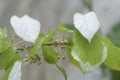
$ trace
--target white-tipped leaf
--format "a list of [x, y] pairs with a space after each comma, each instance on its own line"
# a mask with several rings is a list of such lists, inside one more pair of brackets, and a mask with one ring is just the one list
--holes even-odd
[[20, 62], [16, 61], [9, 75], [8, 80], [21, 80], [21, 70], [22, 62]]
[[104, 41], [103, 42], [101, 36], [97, 33], [92, 40], [91, 44], [89, 44], [87, 40], [82, 36], [78, 30], [75, 30], [74, 34], [73, 35], [73, 44], [74, 44], [72, 48], [71, 54], [73, 58], [74, 59], [78, 62], [77, 65], [82, 71], [84, 73], [90, 72], [96, 70], [106, 59], [108, 55], [108, 49]]
[[16, 34], [24, 40], [27, 41], [35, 43], [35, 41], [37, 38], [40, 32], [40, 26], [41, 28], [40, 22], [32, 18], [27, 15], [23, 16], [22, 18], [20, 18], [16, 16], [12, 16], [10, 22]]
[[86, 38], [89, 42], [90, 43], [95, 34], [98, 30], [100, 26], [99, 22], [95, 13], [93, 12], [91, 12], [85, 15], [78, 13], [77, 12], [74, 16], [74, 24], [77, 30], [78, 28], [79, 32], [83, 35], [82, 36]]

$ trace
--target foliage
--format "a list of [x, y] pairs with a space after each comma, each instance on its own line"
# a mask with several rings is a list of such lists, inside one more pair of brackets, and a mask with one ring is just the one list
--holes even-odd
[[[32, 39], [28, 38], [32, 35], [29, 36], [25, 31], [26, 36], [24, 37], [24, 35], [21, 35], [23, 39], [25, 38], [25, 41], [30, 40], [29, 42], [32, 42], [33, 44], [32, 46], [24, 47], [26, 46], [21, 46], [19, 47], [15, 46], [13, 42], [15, 39], [14, 39], [10, 41], [7, 40], [7, 32], [6, 28], [0, 28], [0, 69], [2, 69], [6, 71], [0, 80], [16, 80], [17, 77], [20, 77], [18, 80], [20, 80], [21, 77], [21, 67], [26, 64], [28, 63], [35, 64], [35, 63], [39, 65], [41, 62], [41, 57], [43, 56], [45, 61], [49, 64], [54, 64], [58, 69], [64, 76], [65, 80], [67, 80], [67, 74], [62, 66], [59, 65], [59, 61], [63, 58], [64, 54], [61, 54], [62, 52], [56, 49], [62, 49], [66, 50], [67, 54], [68, 57], [71, 63], [80, 69], [83, 73], [87, 73], [95, 70], [104, 63], [107, 66], [111, 69], [115, 70], [120, 71], [120, 48], [115, 46], [114, 45], [108, 38], [101, 35], [97, 32], [99, 25], [96, 23], [98, 22], [95, 14], [92, 11], [92, 15], [91, 12], [88, 17], [85, 15], [79, 14], [83, 17], [87, 17], [88, 20], [81, 21], [82, 24], [78, 24], [79, 21], [76, 19], [77, 28], [76, 29], [76, 25], [64, 25], [60, 24], [58, 25], [58, 29], [63, 35], [62, 40], [57, 40], [55, 39], [56, 35], [56, 31], [55, 30], [51, 30], [48, 34], [40, 33], [36, 39]], [[26, 57], [21, 57], [19, 53], [19, 49], [23, 51], [27, 49], [28, 51], [28, 55], [27, 53]], [[92, 34], [91, 40], [89, 43], [88, 39]], [[13, 20], [13, 26], [16, 26], [16, 24]], [[95, 26], [90, 29], [89, 26], [91, 27], [92, 25]], [[12, 78], [9, 78], [12, 74], [13, 76]], [[16, 65], [17, 62], [21, 64]], [[88, 24], [86, 26], [86, 22], [90, 24]], [[39, 55], [40, 52], [43, 55]], [[17, 74], [17, 75], [13, 75], [14, 74], [13, 73]], [[38, 24], [37, 27], [40, 27]], [[82, 25], [80, 28], [79, 25]], [[31, 33], [31, 30], [27, 30], [30, 31]], [[28, 17], [27, 17], [28, 19], [30, 18]], [[23, 24], [25, 24], [24, 21]], [[83, 31], [80, 30], [84, 29], [83, 30]], [[20, 33], [21, 32], [17, 33], [20, 34]], [[95, 24], [94, 22], [95, 20]]]
[[101, 37], [97, 34], [95, 35], [91, 43], [91, 44], [76, 30], [75, 29], [73, 40], [74, 45], [71, 53], [74, 59], [79, 62], [79, 63], [81, 67], [81, 69], [84, 73], [89, 72], [94, 70], [102, 64], [105, 60], [107, 56], [107, 49], [103, 42], [102, 43]]
[[[120, 32], [120, 22], [116, 24], [115, 24], [111, 30], [108, 34], [107, 37], [108, 35], [108, 37], [113, 43], [114, 44], [119, 47], [120, 47], [120, 34], [119, 36]], [[120, 80], [120, 76], [118, 75], [120, 75], [120, 71], [112, 70], [111, 69], [113, 79], [111, 80]]]
[[7, 32], [5, 28], [1, 29], [3, 28], [0, 28], [0, 34], [1, 32], [0, 37], [0, 45], [1, 43], [0, 48], [0, 69], [4, 69], [6, 71], [2, 78], [0, 80], [7, 80], [9, 73], [11, 69], [11, 68], [16, 61], [20, 59], [20, 56], [17, 54], [16, 47], [11, 44], [11, 43], [7, 41], [6, 42]]

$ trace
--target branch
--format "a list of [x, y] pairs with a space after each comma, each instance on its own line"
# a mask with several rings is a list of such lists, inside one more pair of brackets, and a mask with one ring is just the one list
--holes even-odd
[[57, 42], [57, 41], [53, 43], [46, 43], [41, 45], [44, 46], [50, 46], [54, 45], [55, 46], [60, 46], [58, 45], [63, 46], [61, 45], [66, 46], [72, 46], [72, 43], [62, 42]]
[[[58, 42], [56, 41], [52, 43], [47, 43], [41, 45], [43, 46], [72, 46], [74, 44], [65, 42]], [[25, 49], [34, 47], [35, 46], [30, 46], [26, 47], [25, 46], [17, 48], [17, 50], [24, 51]]]

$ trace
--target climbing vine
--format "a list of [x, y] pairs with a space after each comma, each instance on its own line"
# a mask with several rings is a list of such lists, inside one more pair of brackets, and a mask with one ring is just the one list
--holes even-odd
[[[73, 24], [72, 29], [70, 26], [66, 26], [61, 24], [58, 24], [58, 30], [63, 34], [62, 39], [57, 40], [55, 37], [57, 36], [57, 32], [56, 30], [52, 30], [47, 34], [41, 33], [40, 30], [42, 26], [39, 21], [36, 20], [26, 15], [20, 18], [16, 16], [12, 16], [10, 20], [11, 25], [16, 33], [13, 37], [9, 39], [9, 35], [7, 33], [7, 29], [5, 28], [0, 28], [0, 69], [5, 71], [4, 75], [2, 76], [0, 80], [21, 80], [21, 76], [22, 72], [21, 71], [22, 67], [29, 63], [32, 64], [40, 65], [41, 61], [41, 57], [44, 57], [44, 60], [49, 64], [54, 64], [61, 72], [64, 76], [66, 80], [67, 80], [67, 74], [64, 69], [64, 67], [61, 67], [58, 63], [60, 59], [64, 59], [65, 58], [64, 54], [66, 54], [68, 55], [68, 58], [72, 64], [79, 68], [83, 73], [86, 73], [91, 72], [95, 70], [103, 64], [114, 70], [120, 70], [120, 48], [116, 47], [107, 37], [103, 36], [98, 32], [100, 25], [100, 24], [95, 13], [94, 12], [90, 12], [84, 15], [80, 13], [75, 13], [74, 17], [73, 18]], [[33, 44], [29, 46], [23, 45], [19, 45], [24, 43], [25, 42], [16, 45], [14, 42], [17, 39], [19, 39], [26, 42], [32, 43]], [[24, 51], [27, 50], [26, 54], [23, 58], [19, 52], [20, 51]], [[66, 50], [66, 53], [62, 54], [60, 53], [64, 53], [56, 49], [59, 49], [58, 48]], [[43, 55], [39, 55], [40, 52]]]

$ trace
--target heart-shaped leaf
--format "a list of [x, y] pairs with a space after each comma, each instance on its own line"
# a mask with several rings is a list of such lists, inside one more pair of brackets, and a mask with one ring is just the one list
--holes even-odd
[[80, 34], [78, 30], [75, 30], [73, 38], [74, 47], [73, 45], [72, 51], [71, 53], [74, 59], [79, 62], [81, 69], [83, 72], [84, 73], [88, 72], [93, 71], [97, 68], [106, 60], [107, 54], [107, 48], [104, 43], [101, 39], [101, 37], [97, 34], [96, 34], [91, 43], [90, 45], [89, 42]]
[[77, 30], [78, 28], [79, 32], [83, 35], [81, 36], [85, 37], [90, 43], [95, 34], [98, 30], [100, 26], [99, 22], [95, 13], [93, 12], [91, 12], [85, 15], [78, 13], [77, 12], [74, 16], [74, 24]]
[[40, 23], [40, 22], [32, 18], [27, 15], [23, 16], [22, 18], [16, 17], [18, 16], [13, 16], [11, 17], [11, 21], [10, 22], [12, 26], [15, 31], [16, 34], [24, 40], [27, 41], [35, 43], [36, 40], [38, 36], [40, 31], [40, 26], [41, 28]]

